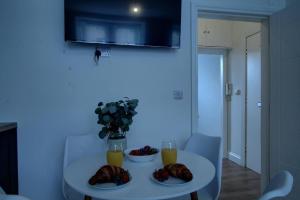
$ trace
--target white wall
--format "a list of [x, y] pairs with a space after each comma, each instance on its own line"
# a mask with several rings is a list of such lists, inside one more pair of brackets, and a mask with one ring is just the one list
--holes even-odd
[[222, 11], [223, 10], [235, 12], [237, 12], [241, 11], [242, 13], [271, 14], [275, 11], [278, 10], [282, 9], [285, 5], [285, 0], [242, 0], [244, 1], [238, 0], [226, 0], [226, 2], [223, 0], [193, 0], [191, 1], [199, 2], [199, 4], [201, 4], [202, 9], [213, 9]]
[[[117, 100], [125, 96], [139, 99], [140, 103], [137, 109], [138, 114], [135, 118], [129, 134], [129, 144], [146, 143], [159, 145], [163, 137], [176, 138], [181, 146], [191, 133], [190, 88], [190, 68], [189, 15], [188, 10], [190, 1], [183, 1], [182, 26], [182, 39], [181, 48], [177, 50], [166, 49], [113, 47], [110, 58], [103, 58], [97, 67], [93, 61], [94, 47], [83, 46], [65, 45], [64, 39], [63, 4], [62, 0], [42, 1], [29, 0], [25, 2], [12, 0], [0, 2], [0, 23], [1, 27], [0, 36], [0, 121], [18, 121], [19, 170], [20, 192], [34, 200], [62, 200], [61, 189], [63, 149], [65, 136], [76, 134], [92, 133], [97, 134], [99, 129], [94, 111], [99, 101], [108, 101]], [[184, 99], [180, 101], [172, 100], [172, 92], [176, 88], [184, 91]]]
[[[65, 136], [75, 134], [92, 133], [96, 134], [99, 129], [96, 124], [94, 109], [99, 101], [106, 101], [117, 100], [124, 96], [140, 99], [138, 110], [139, 114], [135, 117], [129, 136], [129, 143], [145, 143], [154, 144], [161, 141], [163, 137], [175, 137], [181, 145], [187, 138], [191, 131], [191, 72], [190, 65], [191, 61], [190, 50], [190, 0], [183, 0], [182, 29], [182, 41], [180, 50], [170, 50], [142, 48], [112, 47], [111, 57], [101, 59], [99, 66], [95, 66], [92, 60], [94, 49], [87, 46], [74, 46], [65, 45], [63, 37], [63, 1], [59, 0], [29, 0], [25, 1], [12, 0], [0, 2], [0, 121], [18, 121], [19, 174], [20, 192], [34, 200], [62, 200], [61, 189], [63, 149]], [[209, 5], [211, 9], [231, 9], [236, 11], [254, 13], [270, 13], [281, 8], [283, 5], [264, 0], [246, 3], [239, 0], [199, 0], [204, 7]], [[184, 99], [180, 101], [173, 101], [172, 94], [173, 89], [181, 89], [184, 93]]]
[[221, 47], [230, 48], [232, 45], [232, 21], [226, 20], [211, 19], [203, 18], [198, 18], [198, 45], [202, 46], [211, 47]]
[[289, 170], [294, 177], [294, 185], [292, 193], [287, 199], [294, 200], [298, 200], [300, 196], [300, 150], [299, 146], [300, 136], [300, 125], [299, 121], [300, 117], [300, 66], [300, 12], [300, 1], [293, 1], [287, 9], [274, 15], [271, 19], [270, 25], [271, 29], [271, 93], [270, 102], [271, 100], [270, 110], [271, 114], [270, 127], [270, 135], [271, 139], [270, 143], [271, 151], [271, 176], [281, 170]]
[[213, 136], [218, 136], [223, 137], [222, 123], [221, 118], [222, 114], [221, 105], [223, 100], [221, 94], [221, 55], [207, 54], [199, 54], [198, 57], [198, 111], [199, 115], [198, 128], [199, 132], [205, 134]]
[[[244, 102], [245, 98], [245, 73], [246, 65], [245, 50], [246, 36], [254, 33], [260, 30], [260, 23], [234, 21], [232, 27], [232, 33], [233, 47], [229, 54], [229, 65], [228, 76], [229, 82], [233, 83], [233, 93], [229, 107], [230, 116], [229, 119], [229, 157], [231, 159], [239, 164], [244, 164], [243, 155], [243, 144], [245, 129], [245, 122], [244, 124], [245, 116], [245, 106]], [[235, 90], [240, 90], [242, 94], [238, 95], [234, 94]]]

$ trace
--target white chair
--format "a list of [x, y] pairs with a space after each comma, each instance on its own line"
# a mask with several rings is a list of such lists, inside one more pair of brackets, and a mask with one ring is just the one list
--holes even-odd
[[[65, 147], [63, 166], [63, 172], [70, 163], [80, 158], [98, 153], [99, 154], [104, 151], [105, 151], [105, 145], [104, 141], [99, 138], [98, 135], [94, 134], [96, 135], [85, 135], [73, 136], [69, 136], [66, 138]], [[65, 198], [65, 199], [72, 200], [83, 200], [84, 196], [81, 194], [75, 191], [68, 186], [63, 179], [62, 191]]]
[[291, 191], [293, 186], [293, 176], [287, 171], [281, 171], [272, 178], [270, 183], [266, 188], [263, 194], [259, 199], [260, 200], [268, 200], [279, 197], [284, 197], [288, 195]]
[[6, 195], [3, 189], [0, 187], [0, 200], [29, 200], [28, 198], [18, 195]]
[[[194, 134], [191, 136], [186, 144], [185, 149], [187, 151], [195, 153], [204, 157], [211, 161], [214, 166], [216, 170], [216, 172], [215, 176], [211, 182], [211, 183], [201, 190], [197, 191], [198, 197], [198, 199], [203, 200], [214, 200], [218, 199], [221, 189], [222, 164], [222, 162], [221, 137], [214, 137], [205, 135], [198, 133], [200, 134]], [[188, 195], [175, 199], [178, 200], [189, 199], [190, 197]]]
[[3, 189], [2, 188], [1, 186], [0, 189], [0, 195], [4, 195], [5, 193]]
[[[28, 198], [18, 195], [5, 195], [4, 194], [3, 199], [0, 200], [30, 200]], [[0, 196], [1, 198], [1, 194]]]

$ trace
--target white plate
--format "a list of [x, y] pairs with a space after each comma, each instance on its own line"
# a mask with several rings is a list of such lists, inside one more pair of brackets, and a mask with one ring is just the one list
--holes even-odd
[[130, 160], [134, 162], [148, 162], [152, 161], [156, 158], [159, 153], [159, 150], [156, 148], [158, 151], [157, 153], [150, 155], [138, 156], [130, 155], [130, 152], [135, 149], [139, 149], [137, 148], [133, 148], [125, 150], [125, 152], [124, 152], [129, 159]]
[[166, 180], [162, 182], [160, 181], [159, 181], [153, 177], [153, 174], [151, 174], [150, 179], [154, 182], [161, 185], [168, 186], [179, 186], [187, 184], [191, 182], [192, 181], [185, 182], [185, 181], [178, 178], [176, 178], [169, 176], [170, 177]]
[[129, 174], [129, 182], [126, 183], [121, 185], [118, 185], [114, 183], [105, 183], [93, 185], [91, 185], [88, 183], [89, 186], [96, 189], [107, 190], [111, 190], [118, 189], [122, 188], [126, 186], [131, 182], [132, 178]]

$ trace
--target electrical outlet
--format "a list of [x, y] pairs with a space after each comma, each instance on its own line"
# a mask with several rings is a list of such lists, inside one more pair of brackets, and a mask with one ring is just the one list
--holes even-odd
[[101, 49], [101, 57], [110, 57], [111, 55], [111, 50], [108, 48], [104, 48], [106, 49]]
[[174, 90], [173, 93], [173, 99], [178, 100], [182, 100], [183, 98], [183, 91], [181, 90]]

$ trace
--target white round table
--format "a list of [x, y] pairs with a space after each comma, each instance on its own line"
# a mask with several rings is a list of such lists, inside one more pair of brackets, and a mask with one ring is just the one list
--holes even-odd
[[205, 158], [196, 154], [183, 151], [178, 151], [177, 162], [185, 164], [191, 171], [193, 175], [193, 181], [181, 185], [171, 186], [167, 186], [156, 183], [150, 178], [155, 169], [162, 168], [160, 153], [154, 161], [143, 163], [137, 163], [126, 159], [123, 164], [123, 168], [128, 170], [132, 177], [132, 181], [124, 187], [112, 190], [103, 190], [94, 188], [87, 183], [89, 179], [102, 165], [106, 164], [106, 158], [105, 154], [101, 155], [96, 155], [88, 157], [85, 157], [73, 162], [65, 169], [64, 178], [68, 185], [75, 190], [85, 195], [95, 198], [109, 200], [158, 200], [167, 199], [184, 195], [194, 192], [201, 189], [210, 183], [215, 174], [215, 168], [211, 162]]

